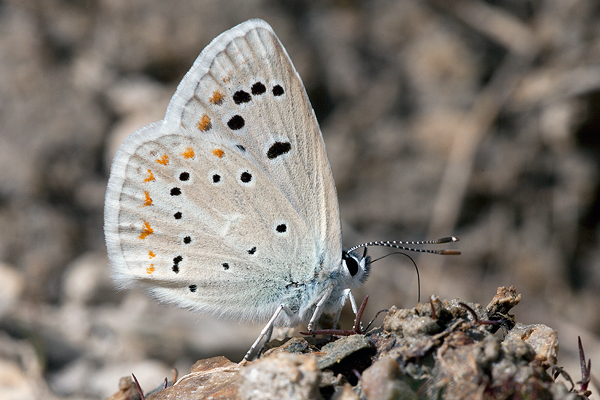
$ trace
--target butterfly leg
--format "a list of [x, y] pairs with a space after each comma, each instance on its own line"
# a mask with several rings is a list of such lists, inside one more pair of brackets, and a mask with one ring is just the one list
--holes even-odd
[[281, 312], [283, 311], [290, 316], [293, 316], [293, 312], [285, 304], [281, 304], [276, 310], [271, 318], [261, 332], [256, 340], [248, 351], [244, 357], [244, 360], [248, 360], [252, 354], [258, 346], [262, 339], [266, 338], [267, 343], [270, 339], [273, 331], [275, 321]]
[[[332, 329], [337, 329], [337, 325], [341, 316], [342, 308], [340, 308], [336, 314], [333, 320]], [[350, 289], [345, 289], [343, 293], [344, 301], [345, 304], [345, 299], [352, 295], [351, 294]]]
[[354, 297], [349, 288], [348, 291], [348, 297], [349, 297], [352, 309], [355, 315], [358, 313], [358, 309], [355, 298]]
[[359, 325], [361, 332], [363, 329], [362, 320], [361, 322], [358, 314], [359, 312], [356, 302], [356, 301], [353, 295], [348, 288], [348, 296], [350, 299], [351, 306], [354, 313], [357, 319], [359, 319]]
[[274, 327], [275, 326], [271, 325], [265, 336], [264, 342], [258, 351], [256, 355], [256, 358], [260, 358], [265, 346], [271, 339], [274, 328]]
[[307, 328], [309, 332], [314, 330], [314, 327], [317, 321], [326, 302], [329, 298], [334, 288], [334, 285], [331, 285], [327, 288], [326, 292], [317, 304], [314, 312], [311, 318], [307, 327]]
[[[349, 298], [350, 300], [351, 306], [354, 313], [356, 315], [358, 310], [357, 307], [355, 299], [350, 289], [345, 289], [343, 293], [343, 295], [345, 299]], [[340, 316], [341, 316], [342, 308], [340, 308], [336, 314], [333, 321], [332, 329], [336, 329]]]

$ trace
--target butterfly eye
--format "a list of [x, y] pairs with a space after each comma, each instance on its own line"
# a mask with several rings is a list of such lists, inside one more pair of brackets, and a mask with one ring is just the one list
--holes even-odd
[[358, 273], [359, 269], [359, 267], [358, 260], [354, 257], [346, 252], [343, 252], [342, 259], [343, 257], [344, 263], [344, 264], [348, 270], [351, 276], [353, 277]]

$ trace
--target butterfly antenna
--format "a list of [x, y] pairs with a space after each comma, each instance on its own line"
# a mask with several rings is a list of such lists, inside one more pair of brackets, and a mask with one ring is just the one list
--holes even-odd
[[408, 246], [417, 245], [432, 245], [458, 242], [459, 238], [454, 236], [446, 237], [435, 240], [421, 241], [373, 241], [354, 246], [348, 250], [349, 252], [362, 247], [366, 248], [370, 246], [379, 246], [390, 247], [401, 250], [442, 255], [461, 255], [460, 251], [451, 249], [437, 250], [425, 249], [410, 247]]

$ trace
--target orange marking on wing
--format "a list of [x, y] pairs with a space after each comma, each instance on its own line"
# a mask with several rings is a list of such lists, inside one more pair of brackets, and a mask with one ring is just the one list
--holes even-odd
[[152, 200], [150, 196], [148, 191], [144, 191], [144, 194], [145, 198], [144, 203], [142, 207], [150, 206], [152, 204]]
[[148, 172], [148, 176], [145, 178], [143, 182], [146, 183], [150, 182], [151, 181], [155, 181], [155, 178], [151, 170], [149, 169], [146, 171]]
[[189, 159], [194, 157], [195, 156], [195, 152], [194, 152], [193, 148], [189, 147], [187, 148], [186, 148], [184, 152], [180, 154], [184, 157], [184, 158]]
[[162, 165], [166, 166], [169, 162], [169, 158], [167, 154], [164, 155], [156, 160], [155, 162]]
[[215, 90], [213, 93], [213, 95], [209, 98], [209, 102], [216, 105], [220, 105], [223, 103], [224, 97], [223, 92], [222, 94], [219, 90]]
[[148, 222], [144, 220], [144, 225], [140, 234], [138, 238], [142, 240], [145, 239], [154, 232], [149, 223], [150, 222]]
[[152, 251], [150, 250], [148, 253], [150, 259], [155, 257], [157, 255]]
[[212, 149], [212, 154], [220, 158], [222, 158], [224, 154], [224, 151], [220, 149], [214, 149], [213, 151]]
[[212, 124], [210, 118], [207, 114], [203, 114], [201, 118], [197, 123], [196, 125], [199, 130], [205, 132], [211, 129], [212, 128]]
[[155, 268], [153, 264], [150, 264], [150, 266], [146, 268], [146, 273], [150, 275], [152, 275], [152, 274], [155, 270]]

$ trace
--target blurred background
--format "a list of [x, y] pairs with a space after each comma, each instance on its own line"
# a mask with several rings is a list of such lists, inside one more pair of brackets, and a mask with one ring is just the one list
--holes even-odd
[[[377, 239], [416, 240], [458, 235], [461, 257], [417, 256], [424, 301], [432, 294], [487, 304], [501, 285], [515, 285], [523, 300], [513, 311], [519, 323], [543, 323], [558, 331], [560, 342], [559, 362], [576, 381], [580, 379], [576, 336], [580, 335], [594, 375], [600, 377], [600, 231], [600, 3], [592, 0], [456, 0], [221, 1], [175, 0], [0, 0], [0, 383], [2, 395], [10, 399], [102, 399], [117, 391], [118, 378], [135, 372], [146, 390], [158, 385], [175, 365], [183, 375], [197, 359], [220, 355], [239, 361], [262, 327], [221, 321], [155, 303], [140, 291], [116, 291], [110, 279], [102, 229], [104, 194], [112, 157], [125, 136], [148, 123], [162, 119], [175, 88], [202, 49], [218, 34], [249, 18], [262, 18], [271, 24], [290, 55], [305, 84], [322, 129], [338, 189], [346, 246]], [[375, 264], [371, 278], [356, 296], [372, 295], [365, 315], [368, 321], [381, 307], [413, 307], [418, 299], [414, 266], [405, 257], [389, 257]], [[372, 249], [373, 257], [389, 253], [384, 249]], [[352, 323], [348, 312], [344, 324]]]

